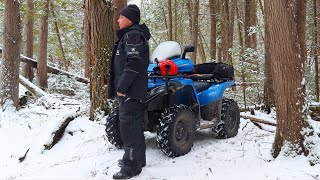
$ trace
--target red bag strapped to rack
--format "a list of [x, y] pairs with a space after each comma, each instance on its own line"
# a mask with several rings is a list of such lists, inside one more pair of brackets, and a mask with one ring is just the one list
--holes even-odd
[[152, 70], [156, 71], [160, 71], [161, 76], [166, 76], [166, 70], [168, 67], [168, 75], [173, 76], [178, 74], [178, 68], [176, 64], [171, 60], [163, 60]]

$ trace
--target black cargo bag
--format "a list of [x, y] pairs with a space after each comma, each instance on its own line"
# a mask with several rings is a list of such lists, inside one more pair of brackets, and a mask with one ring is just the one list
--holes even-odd
[[203, 64], [198, 64], [194, 66], [193, 73], [198, 74], [212, 74], [212, 78], [217, 79], [233, 79], [234, 75], [234, 70], [233, 66], [223, 63], [205, 63]]

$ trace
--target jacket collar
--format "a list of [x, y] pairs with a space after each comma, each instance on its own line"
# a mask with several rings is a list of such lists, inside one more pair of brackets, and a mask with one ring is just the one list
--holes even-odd
[[117, 38], [120, 39], [130, 30], [131, 26], [129, 27], [117, 30], [116, 33]]

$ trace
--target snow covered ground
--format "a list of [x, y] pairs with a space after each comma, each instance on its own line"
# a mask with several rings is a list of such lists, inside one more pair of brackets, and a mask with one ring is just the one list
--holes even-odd
[[[112, 179], [112, 175], [119, 170], [116, 162], [123, 156], [123, 150], [118, 150], [107, 141], [104, 129], [105, 120], [94, 122], [88, 120], [87, 111], [87, 103], [62, 96], [56, 95], [43, 97], [29, 104], [18, 112], [12, 110], [0, 111], [0, 179], [37, 179], [41, 180], [48, 179]], [[193, 149], [184, 156], [172, 159], [163, 154], [156, 145], [156, 133], [145, 132], [147, 148], [147, 164], [140, 175], [134, 178], [146, 180], [155, 179], [182, 179], [206, 179], [255, 180], [259, 179], [285, 180], [289, 179], [306, 180], [320, 179], [320, 165], [310, 166], [307, 157], [301, 156], [293, 158], [280, 155], [277, 159], [273, 159], [270, 154], [274, 135], [275, 127], [264, 125], [262, 130], [246, 119], [242, 119], [238, 135], [233, 138], [223, 140], [217, 139], [208, 130], [197, 132]], [[50, 139], [52, 130], [66, 117], [75, 114], [81, 115], [69, 124], [61, 140], [50, 150], [45, 150], [43, 145]], [[20, 164], [18, 159], [24, 155], [29, 148], [27, 155], [24, 161]], [[273, 117], [258, 112], [258, 116], [271, 119]], [[313, 122], [318, 132], [320, 126], [319, 122]]]

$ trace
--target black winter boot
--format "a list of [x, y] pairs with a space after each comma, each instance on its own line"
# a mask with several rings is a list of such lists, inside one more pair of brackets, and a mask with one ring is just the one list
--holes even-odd
[[113, 179], [129, 179], [135, 176], [140, 174], [141, 172], [141, 167], [140, 169], [132, 170], [125, 170], [127, 169], [122, 167], [122, 169], [118, 172], [113, 175]]
[[[123, 167], [124, 166], [124, 162], [123, 159], [119, 159], [118, 161], [118, 165], [119, 167]], [[145, 167], [146, 166], [146, 162], [142, 162], [141, 167]]]

